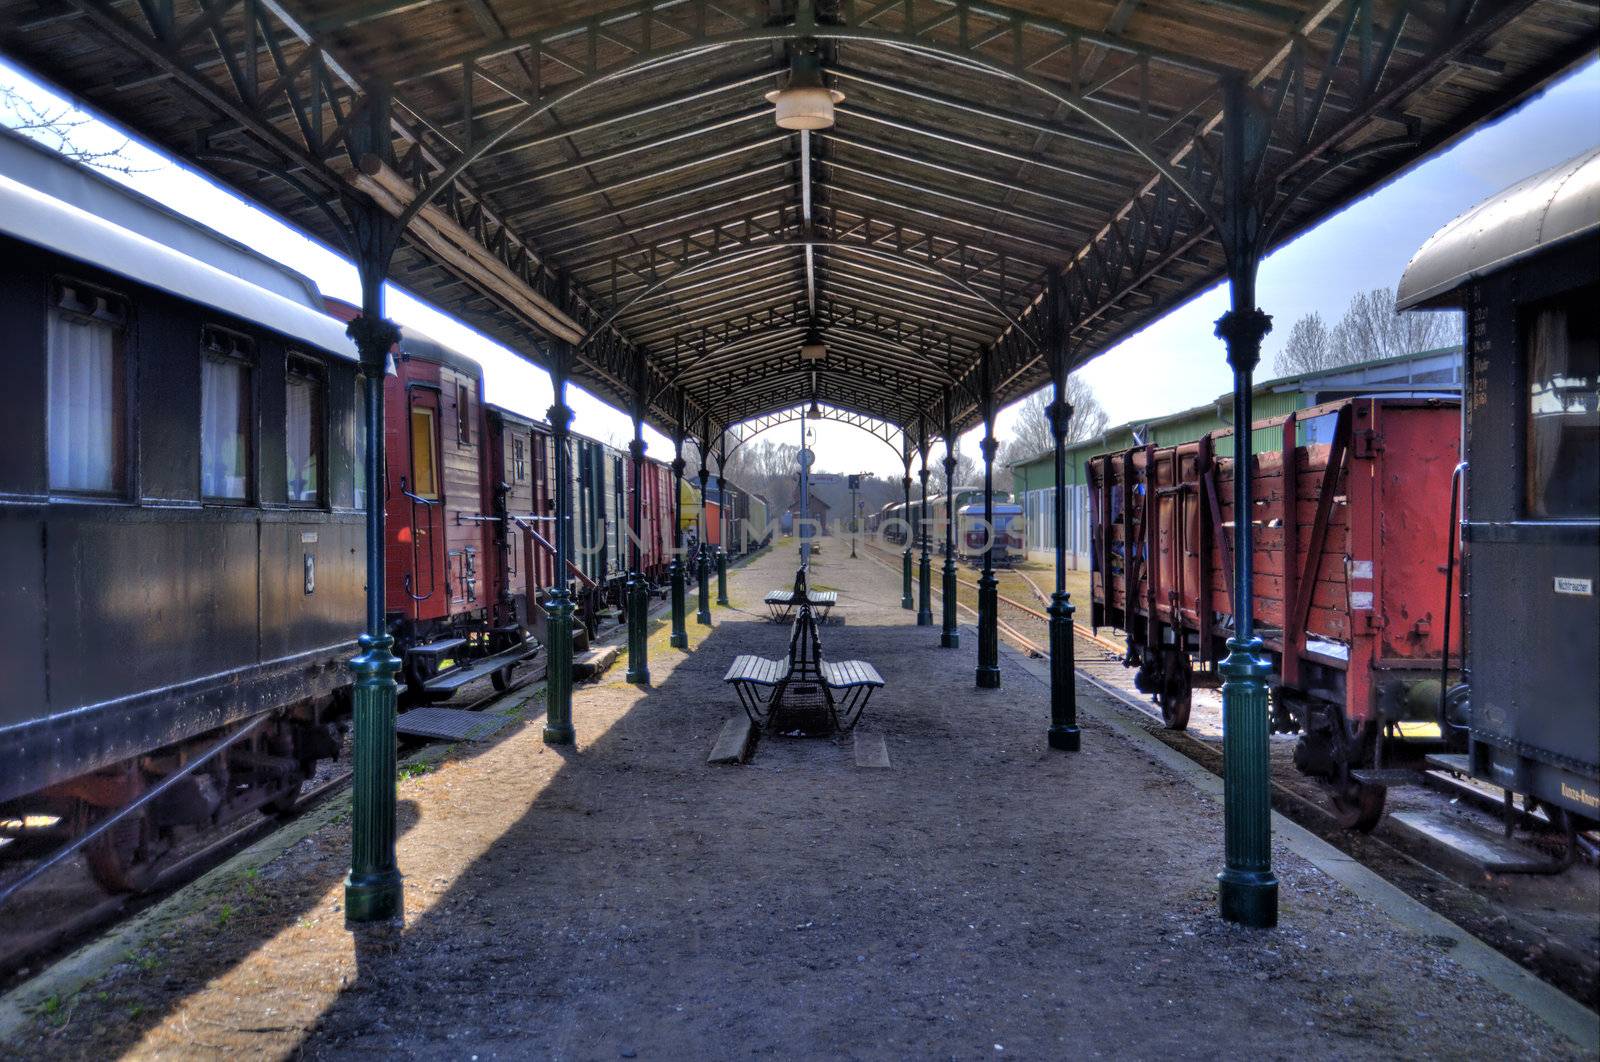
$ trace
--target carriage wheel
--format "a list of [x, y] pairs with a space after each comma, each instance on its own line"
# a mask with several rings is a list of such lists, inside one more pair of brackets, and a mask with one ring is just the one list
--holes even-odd
[[1330, 788], [1330, 799], [1338, 824], [1344, 829], [1364, 833], [1370, 833], [1382, 818], [1386, 795], [1386, 786], [1357, 782], [1352, 780]]
[[1161, 708], [1164, 725], [1168, 729], [1176, 731], [1185, 730], [1189, 721], [1192, 698], [1192, 676], [1190, 660], [1185, 652], [1173, 649], [1163, 651], [1160, 685], [1155, 695], [1155, 700]]
[[152, 854], [150, 844], [153, 830], [145, 813], [128, 817], [84, 848], [85, 859], [92, 877], [108, 893], [139, 893], [147, 891], [152, 887], [161, 868], [161, 853]]
[[491, 681], [494, 689], [498, 692], [506, 692], [511, 686], [516, 664], [509, 664], [491, 674]]

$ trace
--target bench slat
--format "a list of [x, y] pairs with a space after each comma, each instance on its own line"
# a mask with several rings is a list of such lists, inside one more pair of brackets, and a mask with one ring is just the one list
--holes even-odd
[[885, 682], [875, 667], [866, 661], [853, 660], [834, 663], [826, 662], [822, 664], [820, 670], [825, 682], [831, 687], [844, 688], [859, 686], [884, 686]]

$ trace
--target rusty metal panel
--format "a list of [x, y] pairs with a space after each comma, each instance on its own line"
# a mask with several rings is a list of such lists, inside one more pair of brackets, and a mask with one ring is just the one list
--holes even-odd
[[411, 710], [400, 715], [396, 722], [396, 732], [402, 735], [452, 741], [481, 741], [494, 734], [510, 721], [510, 716], [430, 706]]

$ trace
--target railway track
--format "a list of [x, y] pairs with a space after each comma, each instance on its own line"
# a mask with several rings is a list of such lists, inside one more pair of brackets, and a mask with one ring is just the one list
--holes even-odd
[[[352, 772], [345, 768], [301, 793], [291, 810], [282, 815], [258, 816], [242, 825], [235, 824], [215, 830], [219, 835], [162, 870], [148, 890], [135, 894], [112, 895], [26, 936], [15, 939], [0, 951], [0, 988], [7, 988], [25, 979], [38, 964], [46, 962], [141, 911], [151, 907], [251, 845], [288, 826], [350, 784]], [[490, 690], [466, 704], [454, 707], [476, 712], [544, 679], [542, 661], [527, 675], [502, 691]], [[16, 899], [17, 910], [26, 910], [28, 897], [24, 891]], [[70, 863], [49, 873], [72, 873]]]
[[[1274, 757], [1272, 776], [1274, 810], [1307, 829], [1544, 980], [1593, 1009], [1600, 1003], [1600, 960], [1582, 942], [1538, 924], [1522, 912], [1496, 900], [1488, 876], [1440, 858], [1433, 849], [1404, 842], [1385, 833], [1353, 834], [1339, 825], [1316, 781], [1300, 774], [1286, 756]], [[1133, 687], [1132, 672], [1121, 663], [1124, 647], [1074, 623], [1075, 666], [1079, 674], [1115, 701], [1116, 707], [1159, 740], [1219, 776], [1223, 773], [1221, 745], [1186, 732], [1167, 730], [1157, 707]], [[1007, 595], [999, 595], [1001, 610], [1009, 616], [996, 622], [1002, 636], [1032, 657], [1047, 657], [1048, 615]], [[899, 574], [899, 557], [870, 545], [868, 556]], [[1458, 787], [1435, 794], [1441, 803], [1467, 796]], [[1044, 592], [1021, 572], [1017, 572], [1039, 599], [1046, 600]], [[975, 616], [975, 609], [959, 601], [960, 609]], [[961, 586], [976, 590], [976, 584], [958, 579]]]

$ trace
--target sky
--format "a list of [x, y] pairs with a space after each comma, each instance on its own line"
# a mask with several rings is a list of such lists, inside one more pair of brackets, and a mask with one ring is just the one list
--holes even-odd
[[[1294, 320], [1312, 311], [1336, 322], [1354, 293], [1376, 287], [1394, 287], [1412, 255], [1432, 233], [1459, 214], [1510, 184], [1600, 144], [1600, 62], [1590, 62], [1508, 115], [1326, 220], [1264, 260], [1258, 278], [1258, 304], [1274, 317], [1275, 331], [1265, 341], [1260, 377], [1265, 377]], [[1226, 285], [1220, 283], [1096, 358], [1080, 370], [1115, 424], [1159, 416], [1207, 403], [1231, 387], [1221, 342], [1213, 336], [1213, 323], [1227, 308]], [[127, 172], [108, 175], [311, 277], [326, 294], [359, 303], [359, 284], [353, 266], [329, 249], [186, 167], [80, 109], [73, 142], [93, 151], [126, 145]], [[388, 316], [482, 362], [488, 400], [529, 415], [542, 416], [553, 398], [547, 374], [466, 325], [391, 285], [387, 301]], [[899, 479], [900, 461], [887, 445], [853, 427], [829, 421], [804, 422], [818, 471], [872, 473]], [[627, 416], [574, 387], [575, 430], [604, 440], [624, 440], [632, 434]], [[0, 59], [0, 86], [11, 88], [44, 110], [72, 108], [72, 102]], [[647, 427], [648, 452], [670, 458], [671, 443]], [[776, 441], [795, 442], [803, 427], [793, 422], [763, 435]], [[996, 435], [1004, 441], [1013, 430], [1015, 406], [1000, 411]], [[979, 432], [962, 437], [961, 450], [976, 457]], [[14, 124], [2, 104], [0, 123]]]

